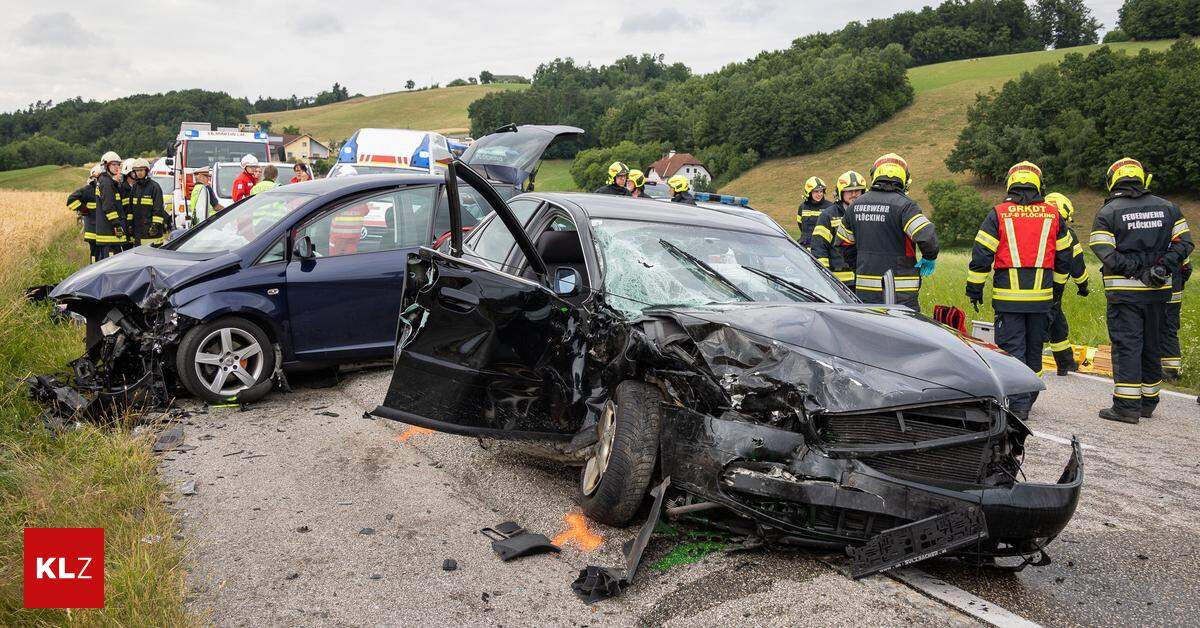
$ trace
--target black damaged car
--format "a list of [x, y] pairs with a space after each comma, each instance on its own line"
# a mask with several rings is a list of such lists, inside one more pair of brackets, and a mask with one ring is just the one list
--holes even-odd
[[[905, 308], [862, 305], [790, 238], [746, 215], [655, 201], [586, 194], [525, 193], [505, 202], [471, 169], [456, 163], [451, 169], [497, 210], [466, 237], [457, 231], [438, 251], [426, 246], [408, 257], [391, 384], [377, 416], [462, 435], [533, 441], [581, 464], [578, 499], [587, 516], [615, 526], [631, 522], [656, 477], [668, 478], [683, 502], [720, 510], [749, 524], [765, 541], [849, 549], [857, 576], [950, 552], [985, 563], [1006, 555], [1036, 561], [1074, 515], [1084, 474], [1078, 442], [1057, 484], [1021, 482], [1026, 426], [1007, 410], [1009, 396], [1044, 389], [1042, 381], [1016, 359]], [[446, 175], [452, 222], [459, 192], [450, 173]]]

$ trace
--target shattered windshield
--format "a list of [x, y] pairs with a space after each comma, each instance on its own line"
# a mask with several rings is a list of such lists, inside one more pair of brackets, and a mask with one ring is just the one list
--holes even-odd
[[239, 203], [214, 215], [186, 233], [183, 237], [166, 247], [182, 252], [197, 253], [223, 253], [235, 250], [249, 243], [268, 230], [289, 214], [314, 197], [310, 194], [292, 192], [277, 188], [254, 195]]
[[591, 222], [593, 236], [603, 264], [604, 288], [612, 305], [622, 311], [635, 316], [645, 309], [656, 306], [689, 306], [745, 302], [846, 302], [841, 294], [815, 263], [788, 239], [777, 236], [694, 226], [642, 221], [598, 219]]

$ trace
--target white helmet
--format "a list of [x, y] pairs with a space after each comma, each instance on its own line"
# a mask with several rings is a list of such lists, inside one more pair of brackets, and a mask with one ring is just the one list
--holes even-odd
[[132, 172], [133, 162], [136, 161], [132, 158], [127, 158], [121, 162], [120, 174], [124, 176], [128, 175]]
[[259, 161], [254, 155], [250, 154], [246, 154], [241, 158], [239, 163], [242, 168], [254, 167], [259, 165]]
[[141, 168], [150, 169], [150, 164], [146, 159], [142, 158], [136, 158], [132, 160], [131, 170]]
[[120, 162], [122, 161], [120, 157], [116, 152], [112, 151], [108, 151], [101, 157], [100, 163], [103, 165], [114, 162]]
[[335, 176], [335, 177], [352, 176], [358, 174], [357, 170], [352, 166], [346, 166], [346, 167], [339, 169]]
[[103, 166], [100, 164], [95, 164], [90, 170], [89, 174], [89, 178], [94, 178], [99, 176], [103, 171]]

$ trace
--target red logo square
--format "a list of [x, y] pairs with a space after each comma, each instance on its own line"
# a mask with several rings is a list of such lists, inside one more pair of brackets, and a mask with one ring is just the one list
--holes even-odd
[[104, 528], [24, 528], [24, 608], [103, 608], [104, 602]]

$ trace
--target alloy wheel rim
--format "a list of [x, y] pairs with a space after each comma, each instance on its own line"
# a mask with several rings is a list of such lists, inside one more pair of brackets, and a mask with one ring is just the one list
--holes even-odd
[[615, 438], [615, 421], [616, 405], [610, 400], [606, 405], [597, 424], [598, 439], [596, 444], [594, 453], [587, 461], [582, 476], [582, 488], [585, 495], [592, 495], [599, 486], [609, 463]]
[[220, 328], [209, 333], [200, 343], [193, 359], [195, 372], [201, 383], [211, 392], [225, 397], [234, 395], [258, 383], [262, 375], [264, 363], [263, 348], [251, 334], [238, 328]]

